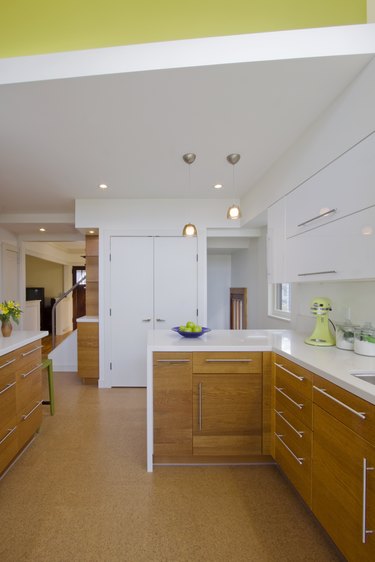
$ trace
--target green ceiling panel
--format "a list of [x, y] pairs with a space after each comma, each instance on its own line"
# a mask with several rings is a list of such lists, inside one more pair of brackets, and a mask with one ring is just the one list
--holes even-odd
[[8, 57], [133, 44], [193, 38], [251, 33], [269, 31], [366, 23], [366, 0], [234, 0], [230, 1], [214, 0], [107, 0], [0, 0], [0, 57]]

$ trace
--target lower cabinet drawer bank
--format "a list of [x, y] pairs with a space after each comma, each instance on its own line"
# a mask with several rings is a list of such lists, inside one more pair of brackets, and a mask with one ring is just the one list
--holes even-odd
[[42, 421], [42, 377], [41, 343], [39, 339], [32, 343], [22, 346], [17, 350], [0, 356], [0, 477], [12, 463], [21, 451], [33, 437], [41, 425]]
[[271, 353], [253, 352], [249, 353], [181, 352], [153, 352], [154, 464], [182, 463], [218, 463], [272, 461], [270, 454], [270, 412], [269, 393], [271, 375], [270, 366]]
[[[284, 370], [280, 376], [280, 366], [284, 359], [274, 354], [273, 363], [273, 390], [272, 395], [274, 440], [273, 445], [274, 457], [280, 468], [296, 489], [340, 550], [349, 562], [369, 562], [375, 560], [375, 406], [312, 372], [301, 373], [301, 367], [288, 362], [289, 382]], [[309, 382], [301, 393], [295, 388], [299, 381], [295, 376], [300, 377]]]

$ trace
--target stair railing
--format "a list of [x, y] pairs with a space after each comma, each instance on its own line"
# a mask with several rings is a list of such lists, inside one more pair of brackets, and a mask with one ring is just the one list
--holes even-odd
[[71, 293], [85, 280], [86, 280], [86, 276], [85, 274], [82, 278], [69, 289], [63, 293], [60, 297], [58, 297], [53, 305], [52, 310], [52, 349], [56, 348], [55, 347], [56, 333], [56, 309], [57, 305]]

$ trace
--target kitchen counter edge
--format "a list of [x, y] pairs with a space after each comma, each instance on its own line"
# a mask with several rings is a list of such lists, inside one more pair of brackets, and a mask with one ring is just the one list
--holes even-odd
[[14, 330], [11, 336], [5, 338], [0, 336], [0, 356], [5, 355], [37, 340], [49, 335], [49, 331], [36, 331]]

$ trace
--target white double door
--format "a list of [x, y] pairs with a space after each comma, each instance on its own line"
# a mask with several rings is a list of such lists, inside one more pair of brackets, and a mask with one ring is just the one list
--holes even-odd
[[197, 321], [197, 239], [181, 237], [120, 236], [111, 238], [111, 279], [110, 283], [111, 305], [110, 328], [111, 352], [111, 386], [139, 387], [146, 386], [146, 358], [147, 332], [151, 329], [168, 329], [187, 322], [188, 320]]

